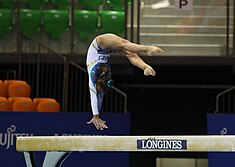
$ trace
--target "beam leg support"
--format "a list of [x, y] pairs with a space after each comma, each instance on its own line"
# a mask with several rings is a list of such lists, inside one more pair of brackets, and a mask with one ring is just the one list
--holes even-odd
[[53, 152], [46, 152], [46, 155], [43, 163], [43, 167], [60, 167], [64, 161], [71, 153], [72, 152], [55, 152], [51, 151]]
[[[64, 161], [72, 152], [53, 152], [49, 151], [51, 152], [46, 152], [45, 159], [44, 157], [43, 166], [41, 167], [60, 167]], [[34, 161], [34, 156], [33, 152], [24, 152], [24, 156], [26, 164], [26, 167], [36, 167], [35, 160]]]
[[24, 156], [26, 164], [27, 167], [36, 167], [35, 163], [34, 158], [33, 152], [24, 152]]

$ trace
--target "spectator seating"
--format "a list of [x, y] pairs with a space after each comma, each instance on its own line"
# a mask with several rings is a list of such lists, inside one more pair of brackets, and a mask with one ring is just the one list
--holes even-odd
[[47, 3], [49, 1], [47, 0], [22, 0], [22, 1], [26, 6], [27, 4], [27, 8], [29, 6], [30, 9], [39, 9], [42, 5]]
[[78, 34], [78, 38], [82, 40], [88, 40], [91, 35], [96, 34], [94, 33], [98, 31], [98, 15], [96, 11], [82, 10], [75, 10], [74, 13], [74, 31], [77, 36]]
[[0, 38], [1, 38], [8, 32], [12, 29], [12, 21], [13, 17], [12, 13], [10, 9], [0, 9], [0, 24], [1, 22], [0, 31]]
[[5, 97], [9, 96], [8, 95], [8, 89], [7, 84], [5, 84], [1, 79], [0, 82], [0, 96]]
[[58, 102], [49, 100], [45, 100], [41, 102], [40, 102], [37, 107], [37, 111], [40, 112], [59, 112], [60, 110], [60, 104]]
[[60, 110], [60, 104], [54, 98], [36, 97], [32, 99], [30, 96], [31, 91], [31, 87], [26, 81], [20, 80], [6, 80], [4, 81], [0, 80], [0, 111], [24, 111], [28, 112], [28, 111], [49, 112], [59, 112]]
[[34, 98], [33, 101], [36, 108], [38, 112], [59, 112], [60, 110], [60, 104], [53, 98], [42, 98], [36, 97], [38, 98]]
[[27, 82], [23, 80], [4, 80], [4, 83], [9, 87], [10, 84], [17, 83], [27, 84]]
[[32, 112], [36, 111], [34, 104], [32, 101], [24, 100], [23, 99], [15, 101], [12, 105], [12, 111], [19, 111], [23, 112], [21, 111], [26, 112]]
[[117, 35], [122, 36], [124, 36], [123, 35], [125, 31], [125, 13], [121, 11], [101, 11], [99, 12], [100, 16], [100, 29], [101, 33], [109, 33], [111, 32]]
[[17, 82], [19, 83], [13, 83], [9, 85], [8, 90], [8, 97], [30, 97], [31, 95], [31, 86], [29, 84], [21, 83]]
[[67, 9], [69, 7], [70, 3], [68, 0], [51, 0], [52, 4], [54, 5], [59, 9]]
[[47, 101], [51, 101], [55, 102], [57, 101], [53, 98], [47, 98], [41, 97], [37, 97], [33, 99], [34, 105], [37, 107], [40, 102]]
[[25, 35], [32, 36], [36, 33], [41, 30], [41, 11], [36, 9], [21, 9], [20, 12], [20, 17], [19, 15], [20, 23], [20, 32], [24, 34]]
[[[8, 99], [9, 105], [13, 108], [9, 108], [13, 111], [30, 111], [47, 112], [59, 112], [60, 110], [60, 105], [55, 99], [51, 98], [35, 98], [32, 100], [31, 98], [25, 97], [9, 97]], [[0, 109], [1, 111], [1, 107], [0, 105]]]
[[31, 87], [26, 81], [20, 80], [4, 80], [4, 84], [6, 84], [8, 92], [7, 97], [30, 97], [31, 93]]
[[12, 103], [15, 103], [17, 101], [32, 101], [32, 99], [28, 97], [9, 97], [8, 100], [11, 106], [14, 104]]
[[0, 96], [0, 111], [11, 111], [12, 109], [10, 103], [6, 97], [4, 97]]
[[43, 13], [43, 28], [45, 31], [45, 32], [49, 33], [52, 39], [60, 39], [60, 36], [67, 31], [68, 31], [69, 21], [68, 14], [67, 10], [44, 10]]
[[0, 2], [1, 8], [5, 8], [10, 9], [14, 7], [15, 3], [15, 1], [13, 0], [0, 0]]
[[12, 108], [12, 111], [36, 111], [34, 104], [31, 98], [27, 97], [9, 97], [8, 99], [9, 103]]
[[125, 5], [125, 0], [108, 0], [109, 5], [114, 9], [112, 10], [119, 11], [124, 11]]
[[103, 4], [104, 0], [93, 0], [95, 1], [87, 0], [78, 0], [78, 4], [80, 7], [81, 5], [83, 9], [91, 10], [95, 10], [98, 9], [99, 6]]

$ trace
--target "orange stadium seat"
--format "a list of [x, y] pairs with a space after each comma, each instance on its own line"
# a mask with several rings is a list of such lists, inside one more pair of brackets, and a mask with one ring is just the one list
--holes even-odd
[[[15, 83], [19, 83], [27, 85], [27, 82], [22, 80], [4, 80], [4, 84], [6, 84], [7, 88], [7, 95], [9, 98], [9, 86]], [[15, 95], [14, 94], [14, 96], [15, 96]], [[17, 96], [18, 96], [18, 95], [17, 94]]]
[[8, 87], [10, 84], [17, 83], [23, 83], [27, 84], [27, 82], [22, 80], [4, 80], [4, 82]]
[[15, 102], [18, 101], [32, 101], [32, 99], [28, 97], [9, 97], [8, 100], [9, 101], [11, 105]]
[[7, 85], [1, 80], [0, 81], [0, 96], [7, 97], [8, 93]]
[[33, 112], [36, 111], [35, 107], [33, 102], [31, 101], [17, 100], [19, 101], [15, 101], [12, 106], [12, 110], [15, 111], [29, 112]]
[[6, 97], [0, 97], [0, 111], [11, 111], [11, 107], [10, 103]]
[[40, 112], [59, 112], [60, 110], [60, 104], [58, 102], [52, 101], [43, 101], [39, 103], [37, 107], [37, 111]]
[[39, 103], [45, 101], [50, 101], [55, 102], [57, 101], [53, 98], [48, 98], [40, 97], [36, 97], [38, 98], [34, 98], [33, 100], [35, 107], [37, 107]]
[[32, 99], [28, 97], [9, 97], [8, 100], [12, 110], [13, 104], [17, 101], [23, 101], [31, 103], [32, 101]]
[[30, 97], [31, 95], [31, 86], [27, 84], [23, 83], [12, 83], [14, 84], [10, 84], [8, 88], [8, 97]]

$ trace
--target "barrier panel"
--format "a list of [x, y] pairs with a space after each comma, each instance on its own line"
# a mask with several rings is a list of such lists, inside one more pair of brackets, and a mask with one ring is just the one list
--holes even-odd
[[[16, 151], [16, 136], [38, 136], [42, 135], [47, 136], [63, 136], [106, 135], [128, 135], [130, 131], [130, 114], [119, 114], [103, 113], [102, 118], [107, 121], [109, 128], [102, 131], [97, 131], [93, 125], [88, 125], [85, 123], [91, 119], [91, 113], [67, 112], [53, 113], [21, 112], [0, 112], [0, 158], [1, 166], [19, 166], [21, 167], [26, 166], [23, 154]], [[62, 166], [70, 167], [74, 166], [85, 167], [92, 167], [96, 166], [111, 167], [109, 166], [116, 167], [129, 167], [129, 153], [125, 152], [116, 153], [108, 152], [74, 152], [65, 161]], [[35, 155], [35, 160], [36, 166], [42, 166], [41, 163], [46, 153], [42, 152], [37, 152]]]
[[[207, 115], [208, 129], [208, 134], [211, 135], [231, 135], [235, 134], [235, 114], [209, 114]], [[224, 153], [220, 152], [222, 153], [208, 153], [208, 167], [228, 167], [235, 166], [235, 153]]]

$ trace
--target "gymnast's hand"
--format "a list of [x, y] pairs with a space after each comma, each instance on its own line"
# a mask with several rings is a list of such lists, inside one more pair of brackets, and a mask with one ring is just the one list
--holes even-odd
[[104, 121], [101, 119], [100, 119], [99, 115], [94, 115], [92, 119], [88, 122], [86, 123], [88, 124], [92, 124], [93, 123], [97, 129], [98, 130], [102, 130], [108, 128], [105, 123], [107, 122], [105, 121]]
[[148, 65], [147, 66], [144, 70], [144, 75], [147, 76], [151, 75], [154, 76], [156, 75], [156, 73], [152, 67]]

